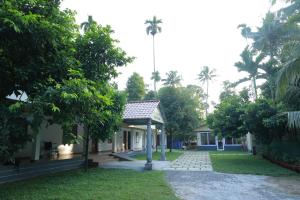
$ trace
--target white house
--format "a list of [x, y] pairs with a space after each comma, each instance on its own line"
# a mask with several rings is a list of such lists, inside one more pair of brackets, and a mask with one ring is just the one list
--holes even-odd
[[218, 138], [218, 136], [213, 135], [210, 129], [205, 125], [204, 125], [193, 131], [197, 134], [197, 146], [198, 150], [224, 150], [241, 150], [242, 148], [242, 138], [229, 138], [221, 137], [223, 138]]
[[[106, 151], [114, 152], [135, 151], [142, 151], [147, 149], [147, 129], [149, 132], [149, 121], [151, 122], [150, 127], [151, 139], [150, 137], [151, 147], [151, 151], [155, 148], [157, 143], [162, 139], [162, 130], [164, 122], [161, 110], [159, 106], [159, 101], [137, 101], [135, 102], [130, 102], [126, 104], [123, 116], [123, 123], [119, 131], [113, 134], [111, 138], [104, 141], [91, 141], [89, 147], [89, 151], [94, 153]], [[37, 160], [51, 156], [58, 156], [61, 158], [70, 158], [75, 155], [79, 155], [83, 152], [84, 146], [84, 142], [82, 141], [78, 144], [63, 144], [63, 132], [59, 124], [48, 125], [46, 121], [42, 123], [42, 124], [39, 130], [39, 134], [35, 137], [33, 142], [28, 143], [24, 149], [17, 154], [17, 157], [24, 157], [31, 158], [31, 160]], [[73, 128], [75, 128], [79, 137], [83, 137], [83, 126], [78, 126]], [[28, 131], [32, 133], [32, 130], [28, 127]], [[159, 132], [157, 129], [158, 128], [162, 129]], [[166, 141], [163, 142], [166, 146]]]

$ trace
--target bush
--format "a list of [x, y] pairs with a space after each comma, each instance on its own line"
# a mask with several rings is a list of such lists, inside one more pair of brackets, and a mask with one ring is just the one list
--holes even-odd
[[292, 164], [300, 164], [300, 142], [298, 141], [282, 141], [276, 140], [278, 141], [274, 141], [269, 145], [265, 146], [261, 148], [264, 155], [276, 160]]

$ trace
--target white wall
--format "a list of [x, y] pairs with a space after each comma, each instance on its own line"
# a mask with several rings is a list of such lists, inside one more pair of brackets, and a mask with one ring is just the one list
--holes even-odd
[[131, 133], [131, 139], [130, 137], [131, 143], [131, 148], [130, 150], [136, 151], [145, 149], [145, 143], [146, 145], [145, 139], [146, 131], [142, 129], [138, 128], [130, 127], [122, 127], [115, 135], [113, 142], [115, 142], [113, 146], [114, 146], [114, 148], [113, 150], [118, 152], [126, 150], [125, 149], [125, 144], [123, 144], [123, 132], [126, 131]]
[[[63, 132], [60, 125], [56, 124], [49, 125], [45, 120], [41, 125], [40, 130], [39, 128], [40, 140], [40, 154], [41, 156], [45, 156], [44, 146], [44, 142], [51, 142], [53, 143], [53, 147], [57, 147], [58, 151], [60, 155], [68, 155], [74, 153], [82, 153], [83, 151], [83, 140], [81, 140], [79, 144], [62, 144], [63, 137]], [[33, 148], [33, 144], [34, 143], [30, 142], [26, 144], [25, 148], [20, 151], [16, 156], [19, 157], [31, 157], [32, 155]], [[83, 126], [78, 126], [78, 135], [83, 136]], [[28, 129], [28, 133], [34, 135], [33, 132], [29, 126]], [[89, 146], [91, 152], [91, 140]]]
[[99, 152], [104, 151], [112, 151], [112, 143], [108, 143], [108, 140], [105, 140], [104, 142], [100, 140], [99, 139], [98, 146], [98, 150]]

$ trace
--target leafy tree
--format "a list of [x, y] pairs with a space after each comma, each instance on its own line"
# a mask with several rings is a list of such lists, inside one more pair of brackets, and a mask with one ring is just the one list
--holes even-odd
[[167, 78], [166, 79], [162, 79], [162, 81], [165, 83], [163, 83], [165, 86], [176, 87], [181, 85], [181, 83], [180, 83], [182, 79], [182, 77], [178, 75], [178, 72], [176, 71], [171, 71], [166, 73]]
[[[155, 76], [156, 76], [155, 59], [155, 36], [156, 34], [161, 32], [162, 28], [158, 25], [162, 23], [162, 21], [161, 19], [157, 19], [156, 16], [153, 16], [153, 19], [146, 20], [145, 23], [147, 25], [146, 30], [147, 35], [151, 34], [153, 39], [153, 74], [155, 74], [154, 78]], [[154, 91], [156, 94], [156, 78], [152, 79], [154, 80]]]
[[223, 89], [219, 96], [220, 101], [221, 101], [227, 98], [227, 97], [231, 96], [235, 94], [235, 90], [234, 92], [232, 85], [229, 81], [224, 81], [223, 84]]
[[[5, 103], [5, 97], [12, 93], [26, 92], [28, 96], [28, 102], [17, 102], [10, 105], [16, 112], [21, 112], [20, 118], [26, 121], [37, 135], [40, 125], [47, 115], [48, 123], [56, 123], [62, 125], [63, 133], [72, 136], [71, 127], [76, 124], [83, 124], [85, 128], [86, 150], [86, 164], [88, 152], [88, 143], [90, 136], [102, 139], [108, 136], [111, 131], [115, 130], [120, 121], [124, 104], [123, 98], [108, 81], [117, 76], [116, 67], [123, 66], [132, 60], [123, 50], [116, 46], [118, 41], [111, 38], [112, 29], [108, 26], [104, 27], [96, 23], [91, 23], [83, 35], [79, 34], [74, 18], [74, 13], [69, 10], [60, 11], [60, 1], [46, 1], [42, 0], [30, 1], [23, 0], [19, 1], [11, 1], [3, 1], [0, 5], [0, 33], [1, 37], [0, 46], [0, 61], [1, 69], [0, 82], [2, 87], [0, 97], [1, 108]], [[16, 145], [6, 142], [0, 146], [4, 153], [12, 159], [15, 152], [28, 141], [27, 135], [20, 135], [19, 130], [13, 130], [15, 117], [9, 109], [0, 109], [0, 116], [8, 116], [4, 120], [9, 123], [5, 125], [1, 131], [5, 132], [7, 138], [12, 138], [19, 135], [25, 143], [19, 144], [16, 140]], [[4, 149], [15, 149], [9, 151]], [[7, 133], [12, 134], [7, 137]]]
[[145, 86], [144, 82], [143, 77], [142, 77], [137, 73], [132, 73], [134, 74], [130, 76], [127, 82], [127, 88], [126, 90], [128, 94], [128, 98], [127, 96], [128, 101], [131, 101], [142, 100], [145, 95]]
[[265, 145], [270, 144], [273, 140], [277, 138], [281, 138], [284, 132], [286, 124], [286, 120], [277, 117], [278, 112], [276, 108], [271, 105], [267, 100], [262, 99], [258, 99], [255, 103], [250, 103], [245, 107], [244, 112], [242, 116], [246, 129], [255, 135], [255, 139], [257, 143]]
[[221, 101], [219, 105], [216, 106], [214, 112], [211, 114], [207, 116], [207, 122], [208, 126], [214, 131], [215, 134], [221, 133], [223, 137], [240, 137], [246, 134], [247, 133], [244, 129], [243, 124], [243, 122], [240, 117], [243, 113], [243, 107], [245, 104], [245, 102], [243, 102], [242, 98], [236, 95], [231, 95], [233, 96], [228, 96]]
[[248, 73], [249, 75], [249, 77], [239, 80], [235, 85], [251, 80], [254, 89], [255, 99], [257, 99], [257, 89], [256, 80], [259, 78], [264, 78], [264, 75], [259, 73], [258, 72], [258, 68], [259, 70], [262, 61], [265, 57], [265, 55], [263, 54], [258, 55], [254, 60], [255, 52], [250, 50], [249, 49], [248, 45], [244, 50], [241, 55], [242, 61], [235, 63], [236, 68], [237, 66], [238, 71], [243, 71]]
[[155, 100], [156, 98], [155, 92], [151, 90], [147, 92], [144, 98], [144, 100]]
[[[13, 112], [9, 109], [0, 109], [0, 116], [7, 116], [2, 119], [6, 122], [1, 129], [1, 135], [5, 136], [2, 141], [0, 147], [2, 149], [0, 157], [13, 161], [15, 153], [29, 141], [33, 137], [23, 130], [23, 126], [18, 127], [18, 123], [29, 125], [37, 135], [39, 127], [44, 118], [44, 114], [43, 107], [48, 103], [36, 101], [45, 91], [47, 87], [52, 86], [56, 83], [60, 83], [67, 75], [69, 68], [75, 68], [78, 66], [74, 54], [74, 40], [77, 34], [77, 26], [75, 23], [74, 12], [67, 10], [60, 10], [60, 1], [52, 1], [38, 0], [34, 1], [20, 0], [6, 0], [1, 2], [0, 7], [0, 74], [0, 106], [14, 108]], [[23, 102], [10, 102], [8, 106], [6, 96], [13, 93], [17, 95], [27, 93], [29, 103]]]
[[31, 134], [30, 136], [27, 130], [27, 126], [28, 122], [27, 123], [26, 118], [22, 117], [22, 113], [17, 109], [13, 109], [14, 105], [9, 105], [8, 101], [6, 104], [1, 104], [0, 107], [0, 122], [1, 120], [0, 127], [0, 162], [9, 163], [14, 163], [14, 159], [15, 153], [24, 148], [25, 144], [31, 140]]
[[163, 105], [165, 115], [167, 120], [166, 126], [166, 130], [170, 137], [171, 144], [170, 151], [172, 151], [173, 136], [177, 136], [177, 138], [182, 138], [189, 137], [193, 130], [198, 127], [201, 119], [201, 109], [203, 108], [200, 98], [199, 89], [196, 89], [196, 86], [190, 86], [186, 88], [182, 87], [179, 88], [167, 86], [169, 87], [164, 87], [159, 90], [159, 97], [162, 107]]
[[206, 82], [206, 108], [205, 112], [207, 117], [208, 111], [208, 99], [209, 95], [208, 91], [209, 87], [209, 81], [211, 81], [216, 77], [215, 70], [215, 69], [210, 70], [208, 66], [204, 66], [201, 71], [199, 75], [198, 73], [198, 78], [200, 82], [204, 83]]
[[73, 55], [73, 42], [77, 32], [77, 25], [75, 24], [74, 13], [69, 10], [62, 10], [59, 8], [60, 4], [60, 0], [53, 0], [49, 1], [41, 0], [30, 1], [26, 0], [3, 0], [0, 5], [0, 69], [0, 83], [1, 87], [0, 96], [1, 101], [8, 95], [14, 93], [18, 95], [20, 91], [25, 92], [29, 97], [33, 97], [46, 88], [44, 86], [49, 84], [48, 80], [53, 79], [59, 83], [66, 75], [68, 69], [77, 65]]
[[123, 50], [116, 46], [118, 44], [118, 40], [112, 39], [111, 35], [113, 31], [110, 26], [102, 26], [95, 23], [90, 24], [88, 30], [84, 34], [79, 36], [76, 41], [76, 58], [80, 63], [80, 67], [83, 71], [85, 77], [92, 80], [101, 82], [105, 82], [113, 78], [116, 78], [118, 74], [116, 70], [117, 67], [125, 66], [125, 65], [133, 60], [133, 58], [127, 56]]

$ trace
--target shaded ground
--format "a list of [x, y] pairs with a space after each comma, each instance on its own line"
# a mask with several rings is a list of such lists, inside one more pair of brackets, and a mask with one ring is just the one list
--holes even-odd
[[293, 177], [272, 177], [252, 175], [230, 174], [222, 174], [224, 173], [197, 171], [198, 172], [186, 171], [166, 171], [166, 178], [179, 198], [187, 200], [199, 200], [203, 199], [212, 200], [300, 200], [300, 177], [295, 176]]

